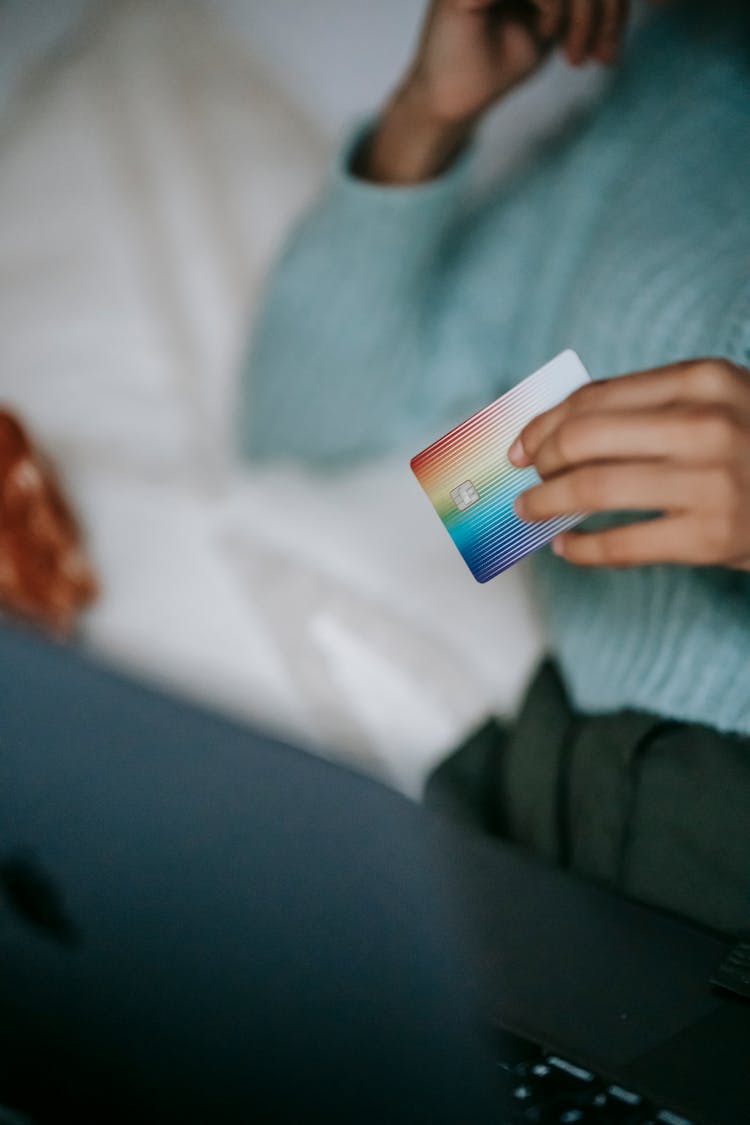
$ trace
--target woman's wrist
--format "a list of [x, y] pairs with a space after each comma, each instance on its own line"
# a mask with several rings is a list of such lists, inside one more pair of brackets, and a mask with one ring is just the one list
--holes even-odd
[[413, 185], [425, 182], [438, 176], [450, 166], [466, 145], [474, 128], [474, 119], [463, 121], [446, 120], [434, 111], [425, 95], [416, 84], [408, 82], [399, 88], [385, 108], [373, 131], [354, 160], [353, 171], [362, 178], [381, 184]]

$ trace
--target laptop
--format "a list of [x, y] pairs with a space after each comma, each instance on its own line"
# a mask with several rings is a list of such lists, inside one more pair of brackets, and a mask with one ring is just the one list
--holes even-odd
[[737, 1125], [750, 1119], [750, 1004], [713, 989], [708, 980], [728, 948], [727, 940], [549, 870], [515, 852], [443, 824], [406, 799], [371, 780], [106, 669], [85, 655], [8, 628], [0, 631], [0, 1099], [8, 1121], [55, 1122], [339, 1122], [479, 1125], [483, 1122], [660, 1122], [666, 1125]]

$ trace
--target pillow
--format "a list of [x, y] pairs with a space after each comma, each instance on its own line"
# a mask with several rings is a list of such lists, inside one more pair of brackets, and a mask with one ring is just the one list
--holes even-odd
[[105, 5], [82, 26], [76, 46], [48, 63], [47, 77], [16, 103], [0, 140], [0, 240], [7, 264], [0, 281], [4, 317], [2, 393], [61, 455], [150, 474], [190, 474], [207, 480], [225, 461], [224, 411], [228, 383], [247, 332], [247, 318], [271, 255], [291, 219], [314, 191], [326, 158], [319, 133], [221, 28], [193, 7], [175, 1]]

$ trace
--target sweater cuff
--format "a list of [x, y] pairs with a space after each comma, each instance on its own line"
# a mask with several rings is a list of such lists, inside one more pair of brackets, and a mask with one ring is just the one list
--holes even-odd
[[357, 177], [351, 170], [353, 158], [373, 128], [373, 122], [369, 121], [354, 129], [336, 155], [325, 210], [336, 216], [339, 229], [345, 228], [357, 242], [361, 253], [370, 249], [374, 261], [400, 263], [400, 273], [411, 263], [415, 266], [427, 265], [442, 240], [442, 235], [456, 220], [458, 198], [463, 190], [471, 157], [471, 147], [462, 152], [446, 171], [430, 180], [418, 185], [383, 185]]
[[466, 145], [443, 172], [419, 184], [402, 185], [377, 183], [355, 175], [352, 169], [355, 157], [376, 128], [376, 120], [367, 119], [353, 128], [338, 151], [334, 164], [335, 181], [351, 191], [358, 192], [372, 205], [372, 200], [377, 199], [394, 207], [437, 202], [446, 192], [453, 196], [457, 187], [460, 188], [473, 149], [471, 144]]

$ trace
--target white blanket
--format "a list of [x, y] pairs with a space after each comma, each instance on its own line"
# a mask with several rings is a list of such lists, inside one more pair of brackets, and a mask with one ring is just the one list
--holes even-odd
[[235, 461], [231, 441], [232, 390], [264, 273], [285, 228], [319, 183], [328, 147], [318, 127], [270, 81], [246, 45], [198, 7], [179, 2], [95, 4], [70, 48], [55, 56], [0, 121], [0, 393], [27, 421], [56, 460], [82, 519], [103, 584], [103, 597], [84, 622], [86, 641], [109, 659], [381, 775], [407, 792], [416, 793], [429, 766], [487, 713], [512, 708], [540, 647], [526, 597], [521, 567], [482, 588], [474, 583], [400, 458], [321, 481], [299, 468], [253, 471]]

